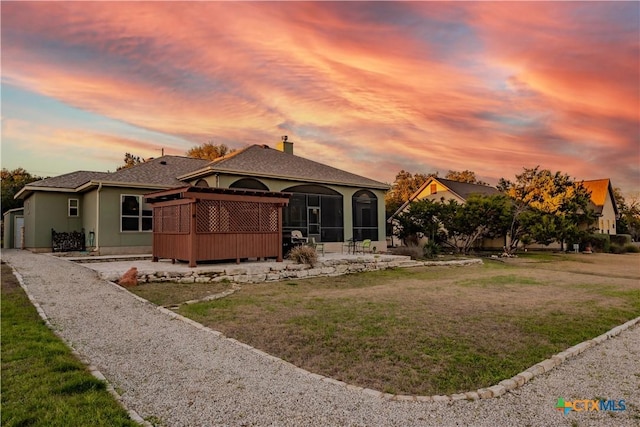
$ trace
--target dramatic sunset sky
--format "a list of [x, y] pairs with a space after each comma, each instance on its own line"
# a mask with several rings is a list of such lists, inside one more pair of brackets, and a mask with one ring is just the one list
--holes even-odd
[[16, 3], [1, 2], [2, 168], [23, 167], [35, 175], [51, 176], [77, 170], [114, 171], [127, 151], [142, 157], [158, 157], [161, 153], [182, 155], [191, 147], [209, 141], [238, 149], [254, 143], [274, 145], [287, 134], [298, 155], [391, 184], [400, 169], [423, 173], [470, 169], [490, 184], [536, 165], [583, 179], [609, 178], [626, 193], [640, 192], [640, 2], [400, 2], [182, 2], [91, 2]]

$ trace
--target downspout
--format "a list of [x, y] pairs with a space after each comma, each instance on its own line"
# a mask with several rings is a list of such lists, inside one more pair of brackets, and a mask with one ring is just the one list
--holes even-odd
[[102, 182], [99, 182], [98, 189], [97, 188], [96, 207], [96, 223], [94, 248], [91, 252], [99, 252], [100, 247], [99, 246], [99, 238], [100, 232], [99, 234], [100, 218], [100, 192], [102, 188]]
[[217, 172], [215, 175], [215, 186], [217, 189], [220, 185], [219, 184], [220, 181], [219, 179], [219, 175]]

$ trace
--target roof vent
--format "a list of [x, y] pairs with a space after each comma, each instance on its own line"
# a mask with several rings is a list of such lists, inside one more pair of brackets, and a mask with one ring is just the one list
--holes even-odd
[[167, 162], [163, 160], [164, 161], [160, 161], [161, 166], [162, 165], [166, 165], [167, 163]]

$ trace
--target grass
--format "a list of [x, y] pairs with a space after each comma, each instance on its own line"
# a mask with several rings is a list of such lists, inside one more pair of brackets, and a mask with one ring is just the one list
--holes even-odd
[[138, 426], [128, 416], [126, 412], [106, 390], [106, 384], [92, 376], [83, 364], [74, 357], [68, 347], [47, 328], [6, 264], [2, 264], [1, 305], [2, 349], [1, 357], [2, 373], [1, 396], [2, 405], [1, 425], [8, 426]]
[[180, 307], [180, 313], [212, 328], [310, 371], [361, 386], [399, 394], [446, 394], [471, 390], [492, 385], [584, 340], [592, 338], [640, 314], [639, 256], [635, 254], [617, 255], [548, 255], [507, 259], [502, 262], [488, 261], [482, 266], [399, 269], [332, 277], [250, 285], [228, 298]]
[[221, 293], [232, 288], [229, 281], [222, 282], [192, 283], [160, 282], [144, 283], [129, 289], [129, 290], [155, 304], [162, 306], [170, 306], [182, 303], [187, 301], [201, 299], [208, 296]]

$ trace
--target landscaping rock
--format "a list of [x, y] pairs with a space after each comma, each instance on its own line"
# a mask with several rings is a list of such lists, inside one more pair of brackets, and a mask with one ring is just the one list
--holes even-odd
[[118, 280], [118, 284], [124, 287], [130, 287], [137, 286], [138, 282], [137, 276], [138, 272], [136, 267], [132, 267], [126, 272], [125, 272], [123, 276]]

